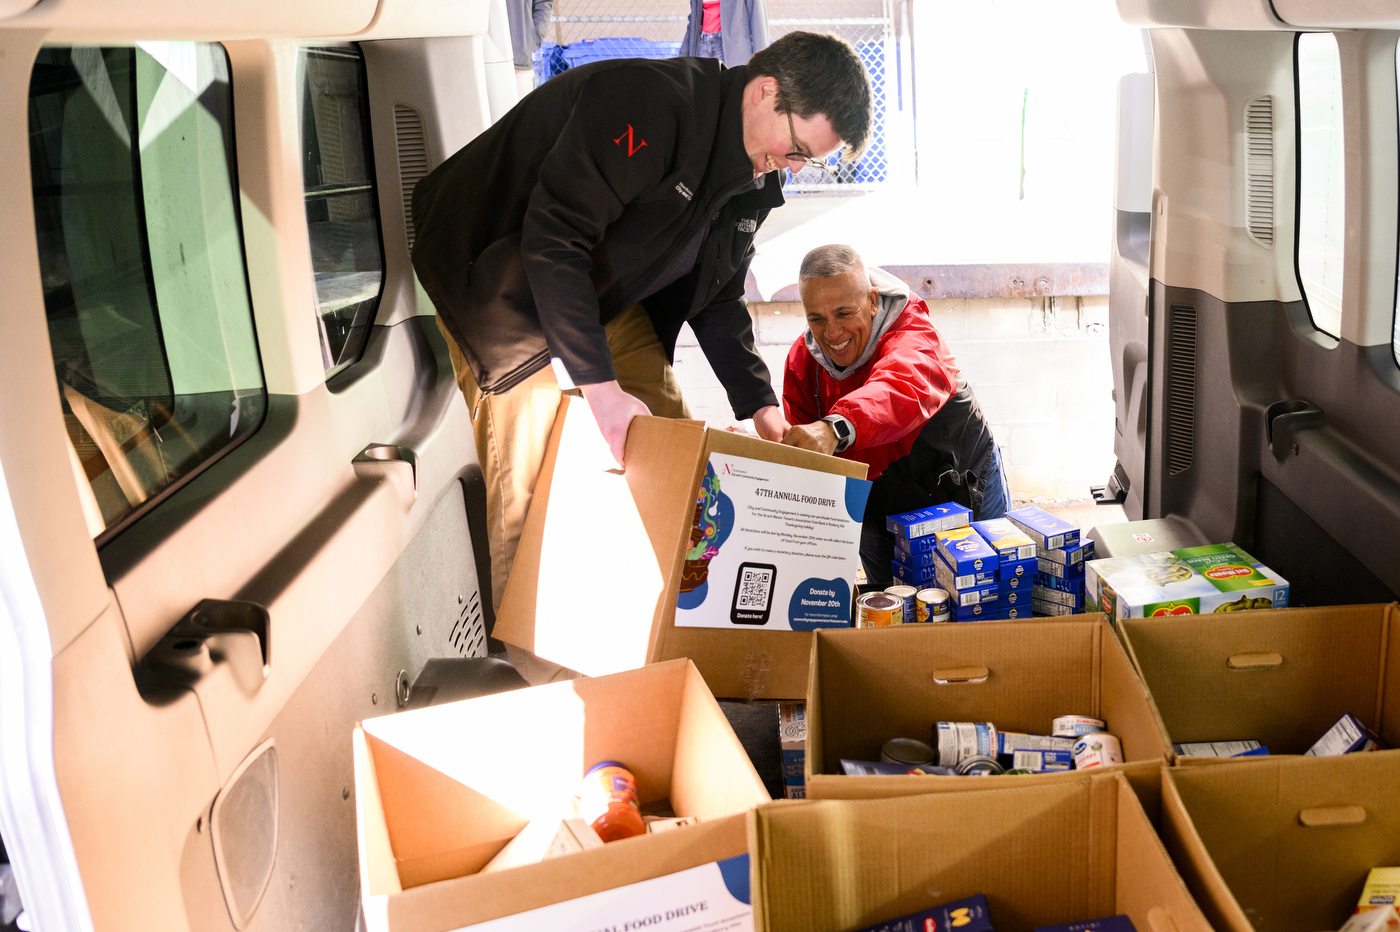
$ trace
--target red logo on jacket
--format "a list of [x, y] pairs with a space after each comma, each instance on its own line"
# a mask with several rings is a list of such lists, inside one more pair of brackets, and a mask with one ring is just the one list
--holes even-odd
[[628, 124], [627, 131], [623, 134], [614, 140], [615, 145], [621, 145], [621, 140], [626, 139], [628, 143], [628, 154], [629, 158], [647, 144], [644, 140], [639, 140], [634, 143], [634, 131], [632, 125]]

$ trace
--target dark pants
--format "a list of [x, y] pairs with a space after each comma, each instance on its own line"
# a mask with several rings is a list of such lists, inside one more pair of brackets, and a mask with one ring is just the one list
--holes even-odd
[[[866, 523], [862, 529], [860, 556], [867, 580], [864, 591], [880, 591], [893, 584], [892, 568], [894, 536], [881, 524]], [[1009, 488], [1004, 475], [999, 449], [994, 443], [989, 462], [981, 478], [984, 492], [980, 506], [974, 514], [974, 520], [982, 520], [1004, 516], [1011, 504]]]

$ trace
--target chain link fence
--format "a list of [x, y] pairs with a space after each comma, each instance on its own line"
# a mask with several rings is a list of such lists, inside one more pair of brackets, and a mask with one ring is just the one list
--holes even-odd
[[[868, 70], [874, 94], [874, 125], [870, 144], [859, 160], [851, 163], [832, 156], [830, 176], [813, 167], [789, 175], [785, 193], [840, 193], [867, 189], [913, 174], [913, 138], [912, 0], [767, 0], [770, 42], [797, 30], [836, 33], [852, 43]], [[592, 61], [629, 57], [658, 59], [676, 57], [686, 29], [690, 5], [688, 0], [556, 0], [552, 18], [553, 34], [534, 55], [537, 84], [565, 70]]]

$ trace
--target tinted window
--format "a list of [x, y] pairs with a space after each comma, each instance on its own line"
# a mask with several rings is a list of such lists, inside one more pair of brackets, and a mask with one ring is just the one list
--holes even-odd
[[324, 364], [328, 377], [361, 357], [378, 304], [384, 275], [369, 131], [368, 98], [361, 55], [354, 46], [330, 48], [307, 48], [300, 51], [299, 70], [302, 75], [301, 121], [305, 199], [318, 305], [317, 314]]
[[1330, 33], [1300, 34], [1297, 44], [1297, 102], [1299, 131], [1297, 272], [1315, 327], [1335, 337], [1340, 334], [1345, 226], [1344, 204], [1343, 123], [1340, 61], [1336, 40]]
[[266, 399], [253, 326], [237, 215], [228, 62], [221, 46], [201, 43], [148, 43], [135, 48], [44, 47], [32, 71], [29, 101], [31, 171], [42, 284], [56, 377], [89, 528], [97, 538], [258, 427]]

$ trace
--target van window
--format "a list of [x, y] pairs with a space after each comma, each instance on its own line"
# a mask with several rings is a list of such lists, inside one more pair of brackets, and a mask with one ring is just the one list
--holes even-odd
[[239, 226], [228, 61], [221, 45], [164, 41], [131, 47], [43, 47], [32, 70], [29, 98], [29, 138], [36, 233], [48, 331], [73, 464], [91, 534], [100, 542], [174, 486], [256, 429], [266, 409], [266, 396], [254, 330]]
[[1337, 42], [1330, 33], [1311, 33], [1298, 36], [1296, 51], [1297, 110], [1299, 130], [1297, 272], [1314, 326], [1336, 338], [1340, 335], [1345, 227], [1344, 207], [1343, 120], [1340, 59]]
[[384, 275], [369, 126], [368, 97], [363, 60], [357, 47], [348, 46], [304, 48], [299, 53], [298, 70], [301, 75], [301, 124], [305, 202], [317, 297], [317, 317], [324, 365], [328, 377], [361, 358], [379, 301]]

